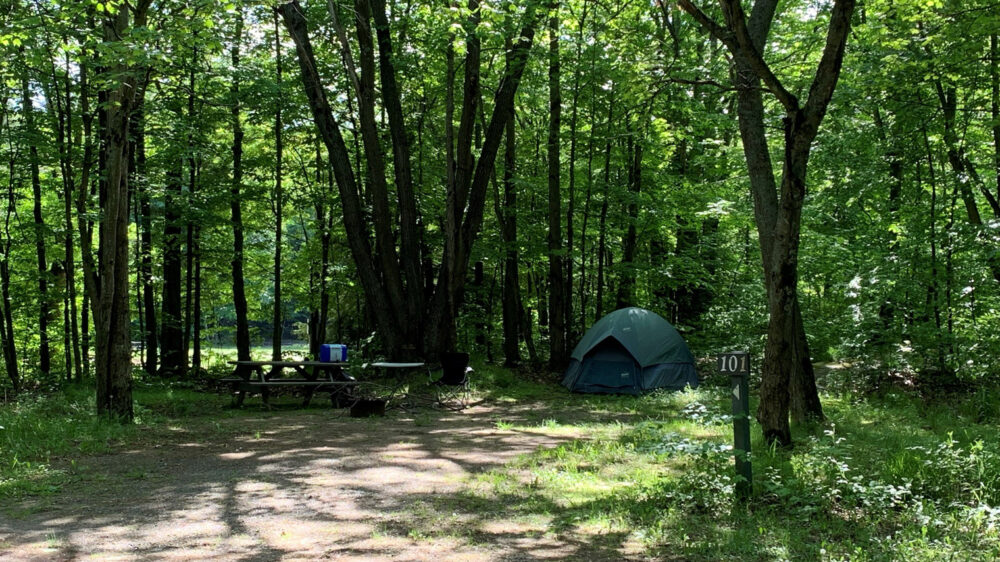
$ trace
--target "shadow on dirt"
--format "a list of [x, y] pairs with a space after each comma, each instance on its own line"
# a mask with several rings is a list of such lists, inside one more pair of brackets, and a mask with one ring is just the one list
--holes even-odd
[[[504, 429], [498, 418], [514, 424], [544, 414], [538, 405], [503, 407], [483, 405], [460, 412], [421, 409], [411, 413], [396, 411], [387, 418], [351, 419], [344, 410], [319, 409], [287, 411], [282, 408], [219, 421], [230, 430], [214, 437], [182, 432], [148, 446], [115, 454], [76, 460], [75, 482], [54, 496], [30, 498], [6, 509], [0, 524], [0, 557], [7, 559], [72, 559], [76, 558], [276, 560], [285, 557], [355, 559], [389, 558], [424, 559], [443, 552], [468, 558], [529, 560], [545, 558], [622, 559], [623, 536], [605, 534], [598, 541], [582, 540], [567, 532], [546, 532], [501, 523], [524, 505], [493, 501], [491, 506], [465, 489], [470, 476], [491, 470], [538, 448], [552, 448], [577, 437]], [[563, 507], [551, 504], [532, 507], [558, 519]]]

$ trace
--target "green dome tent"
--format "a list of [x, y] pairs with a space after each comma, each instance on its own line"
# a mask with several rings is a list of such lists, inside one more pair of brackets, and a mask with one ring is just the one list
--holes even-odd
[[562, 384], [572, 391], [588, 393], [613, 393], [638, 395], [658, 388], [679, 389], [698, 386], [693, 357], [682, 337], [670, 323], [654, 312], [634, 307], [617, 310], [607, 315], [592, 326], [574, 349]]

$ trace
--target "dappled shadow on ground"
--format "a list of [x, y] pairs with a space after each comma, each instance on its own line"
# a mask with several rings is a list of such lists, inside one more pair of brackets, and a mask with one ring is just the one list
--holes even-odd
[[558, 505], [537, 505], [538, 512], [555, 514], [555, 527], [547, 531], [503, 521], [520, 503], [483, 505], [484, 500], [466, 491], [471, 476], [496, 468], [522, 454], [585, 436], [499, 429], [498, 418], [513, 423], [544, 413], [537, 404], [499, 407], [484, 404], [459, 413], [426, 409], [412, 413], [396, 411], [388, 418], [353, 420], [342, 410], [321, 409], [254, 413], [218, 421], [232, 431], [210, 434], [177, 432], [144, 447], [104, 456], [78, 459], [72, 474], [76, 481], [54, 496], [30, 498], [0, 510], [0, 558], [45, 560], [86, 558], [159, 560], [394, 559], [430, 559], [446, 554], [449, 559], [621, 559], [624, 537], [610, 534], [596, 538], [567, 532], [569, 514]]

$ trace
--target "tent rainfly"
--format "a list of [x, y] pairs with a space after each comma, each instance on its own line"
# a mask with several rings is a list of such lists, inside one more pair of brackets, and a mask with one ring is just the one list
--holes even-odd
[[611, 312], [592, 326], [574, 349], [562, 384], [572, 391], [587, 393], [629, 394], [636, 395], [660, 388], [681, 390], [687, 386], [698, 387], [698, 381], [691, 352], [682, 337], [668, 321], [651, 311], [632, 307]]

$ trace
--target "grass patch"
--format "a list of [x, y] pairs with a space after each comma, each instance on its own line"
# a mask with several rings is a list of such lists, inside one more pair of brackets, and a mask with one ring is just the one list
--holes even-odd
[[[473, 474], [459, 492], [416, 496], [373, 531], [373, 537], [390, 536], [419, 541], [449, 538], [487, 547], [503, 536], [556, 539], [579, 547], [578, 556], [604, 559], [626, 556], [692, 560], [940, 560], [991, 560], [1000, 558], [1000, 449], [996, 442], [1000, 394], [994, 388], [931, 403], [911, 394], [890, 393], [874, 398], [824, 396], [827, 423], [795, 428], [796, 446], [792, 451], [767, 450], [758, 427], [753, 428], [754, 495], [747, 504], [735, 502], [728, 391], [716, 388], [633, 397], [570, 394], [552, 381], [477, 363], [473, 383], [477, 399], [497, 407], [492, 421], [495, 432], [543, 434], [560, 444], [534, 451], [497, 468]], [[136, 424], [125, 426], [96, 417], [92, 388], [71, 387], [52, 395], [24, 398], [0, 409], [0, 498], [52, 495], [81, 475], [74, 470], [74, 458], [159, 442], [181, 432], [184, 438], [223, 439], [228, 431], [268, 440], [267, 420], [314, 413], [300, 408], [269, 411], [227, 409], [228, 397], [200, 392], [185, 384], [139, 383], [135, 385]], [[439, 423], [432, 409], [416, 413], [412, 425], [422, 429]], [[141, 482], [157, 476], [137, 469], [124, 475], [131, 482]], [[344, 420], [362, 430], [383, 420]], [[252, 423], [224, 424], [232, 416], [253, 416]], [[85, 476], [98, 486], [101, 475]]]
[[218, 418], [243, 414], [224, 407], [230, 402], [228, 397], [200, 392], [183, 383], [147, 383], [135, 381], [133, 391], [135, 418], [134, 424], [122, 424], [97, 415], [94, 388], [87, 385], [72, 385], [52, 394], [22, 395], [18, 401], [0, 406], [0, 498], [21, 497], [27, 495], [49, 495], [57, 492], [67, 483], [81, 476], [76, 469], [76, 457], [108, 453], [130, 444], [164, 438], [163, 433], [178, 429], [176, 422], [182, 421], [184, 431], [196, 430], [209, 433], [220, 430]]
[[[471, 535], [498, 527], [513, 529], [523, 535], [553, 533], [564, 539], [649, 556], [695, 560], [819, 559], [824, 560], [994, 560], [1000, 558], [1000, 449], [996, 444], [997, 417], [986, 398], [990, 392], [930, 404], [913, 395], [893, 394], [870, 400], [824, 398], [828, 421], [823, 425], [796, 428], [797, 447], [790, 452], [767, 450], [758, 427], [753, 430], [754, 497], [746, 504], [735, 502], [728, 393], [722, 388], [634, 397], [571, 395], [550, 384], [517, 381], [486, 390], [493, 399], [513, 405], [531, 404], [526, 414], [496, 419], [495, 427], [503, 431], [527, 431], [580, 436], [554, 448], [537, 450], [501, 468], [479, 475], [462, 495], [437, 499], [439, 511], [459, 514], [455, 524], [423, 529], [422, 534]], [[513, 374], [487, 372], [484, 378], [502, 381]]]

